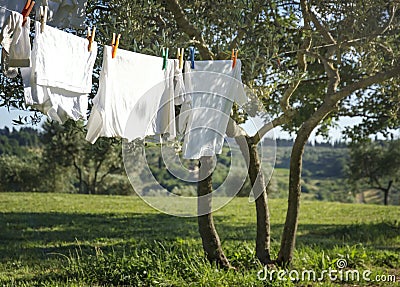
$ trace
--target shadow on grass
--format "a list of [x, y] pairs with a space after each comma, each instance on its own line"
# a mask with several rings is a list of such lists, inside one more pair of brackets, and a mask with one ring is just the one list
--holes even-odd
[[25, 256], [43, 257], [52, 252], [67, 254], [77, 248], [92, 248], [97, 245], [106, 247], [126, 243], [164, 241], [172, 241], [178, 239], [198, 238], [196, 218], [181, 218], [160, 214], [137, 214], [133, 213], [122, 216], [117, 216], [110, 214], [93, 214], [47, 213], [0, 213], [0, 262]]
[[[191, 239], [196, 240], [200, 243], [196, 218], [182, 218], [161, 214], [138, 214], [132, 213], [124, 215], [102, 214], [40, 213], [0, 213], [0, 262], [4, 262], [22, 257], [34, 257], [38, 259], [47, 257], [52, 252], [65, 254], [78, 248], [85, 249], [91, 249], [95, 246], [101, 246], [105, 248], [120, 245], [132, 245], [143, 243], [151, 244], [157, 241], [168, 243], [183, 239]], [[362, 243], [378, 249], [385, 249], [398, 248], [400, 229], [400, 225], [385, 222], [371, 224], [337, 225], [300, 225], [297, 242], [302, 245], [318, 245], [325, 248], [331, 248], [337, 245]], [[216, 226], [223, 241], [247, 241], [254, 242], [256, 232], [255, 225], [229, 225], [230, 218], [218, 216], [216, 220]], [[271, 229], [273, 242], [279, 243], [283, 225], [272, 225]]]
[[[298, 228], [298, 233], [296, 241], [299, 245], [319, 245], [320, 247], [330, 249], [337, 245], [353, 245], [361, 243], [376, 249], [400, 250], [400, 225], [395, 222], [384, 222], [344, 225], [339, 223], [327, 225], [319, 224], [300, 224]], [[255, 240], [256, 232], [255, 225], [240, 225], [233, 226], [228, 224], [230, 218], [219, 218], [216, 224], [217, 228], [220, 232], [221, 237], [227, 240]], [[279, 244], [283, 230], [283, 224], [271, 224], [271, 241]]]

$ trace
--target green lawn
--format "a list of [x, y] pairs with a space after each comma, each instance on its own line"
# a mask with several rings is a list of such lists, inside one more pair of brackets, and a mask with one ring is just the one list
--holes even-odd
[[[360, 286], [400, 286], [399, 282], [385, 283], [331, 281], [327, 279], [321, 282], [267, 280], [263, 281], [257, 279], [257, 273], [261, 268], [255, 259], [254, 249], [255, 227], [255, 209], [253, 204], [249, 204], [247, 198], [237, 198], [221, 210], [215, 213], [215, 221], [226, 253], [231, 262], [237, 269], [226, 271], [211, 266], [204, 258], [198, 233], [196, 218], [179, 218], [162, 214], [150, 208], [140, 198], [117, 196], [95, 196], [60, 194], [17, 193], [0, 193], [0, 286]], [[336, 266], [337, 259], [347, 259], [348, 270], [372, 270], [371, 278], [377, 275], [396, 275], [400, 280], [400, 207], [389, 206], [346, 204], [312, 201], [302, 201], [296, 251], [291, 270], [311, 269], [318, 272]], [[273, 198], [270, 203], [272, 227], [272, 251], [276, 256], [285, 215], [286, 200]]]

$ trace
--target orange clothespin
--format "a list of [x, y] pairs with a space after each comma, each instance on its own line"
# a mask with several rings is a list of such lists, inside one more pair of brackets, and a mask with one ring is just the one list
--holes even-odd
[[120, 41], [121, 34], [118, 34], [117, 38], [115, 33], [113, 33], [112, 44], [111, 43], [112, 49], [112, 58], [115, 58], [119, 44], [119, 39]]
[[96, 27], [93, 27], [93, 29], [92, 33], [90, 27], [88, 27], [87, 36], [87, 38], [89, 42], [88, 47], [88, 51], [91, 52], [92, 50], [92, 45], [94, 41], [96, 29]]
[[178, 48], [177, 54], [177, 58], [179, 61], [179, 69], [182, 70], [183, 68], [183, 62], [184, 52], [184, 48], [180, 49], [182, 48]]
[[235, 68], [237, 60], [238, 54], [238, 50], [235, 51], [235, 49], [232, 49], [232, 53], [231, 60], [233, 61], [232, 66], [232, 68]]
[[25, 4], [24, 8], [21, 13], [23, 17], [23, 21], [22, 25], [24, 26], [26, 22], [27, 18], [30, 14], [35, 4], [35, 1], [27, 0], [26, 4]]

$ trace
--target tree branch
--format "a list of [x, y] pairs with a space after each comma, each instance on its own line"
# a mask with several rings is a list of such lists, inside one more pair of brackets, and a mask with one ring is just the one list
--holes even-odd
[[391, 15], [387, 23], [379, 33], [378, 31], [378, 35], [384, 34], [390, 27], [395, 17], [396, 12], [398, 7], [396, 2], [396, 4], [391, 7], [391, 13], [390, 13]]
[[338, 86], [340, 82], [340, 76], [338, 70], [334, 66], [330, 59], [325, 57], [320, 54], [313, 52], [308, 52], [307, 54], [314, 57], [318, 59], [323, 63], [324, 67], [324, 69], [327, 75], [329, 80], [328, 85], [328, 94], [332, 94], [336, 91]]
[[363, 79], [357, 82], [347, 86], [338, 91], [331, 95], [330, 100], [336, 103], [352, 93], [356, 91], [370, 86], [377, 83], [380, 83], [394, 77], [398, 77], [400, 74], [400, 64], [398, 64], [398, 65], [389, 70], [385, 72], [381, 72]]
[[328, 87], [328, 94], [333, 94], [336, 90], [340, 82], [340, 76], [338, 71], [330, 61], [329, 61], [334, 54], [337, 47], [337, 42], [336, 41], [327, 29], [318, 19], [315, 14], [311, 11], [307, 2], [304, 0], [302, 2], [302, 11], [304, 18], [309, 21], [311, 20], [317, 30], [322, 36], [328, 44], [333, 44], [328, 50], [326, 57], [325, 57], [318, 53], [312, 52], [306, 52], [310, 55], [318, 58], [323, 63], [325, 71], [327, 75], [329, 80]]
[[300, 84], [301, 82], [301, 78], [297, 80], [293, 82], [292, 82], [286, 90], [281, 100], [280, 101], [280, 105], [283, 112], [285, 113], [289, 112], [292, 108], [290, 104], [290, 99], [293, 94]]
[[266, 124], [258, 130], [256, 134], [251, 138], [251, 142], [255, 144], [258, 144], [263, 137], [270, 131], [274, 128], [278, 126], [280, 126], [289, 122], [291, 118], [295, 115], [295, 111], [294, 110], [290, 110], [285, 113], [281, 114], [281, 115], [270, 122]]
[[324, 37], [325, 41], [331, 44], [335, 44], [337, 43], [336, 41], [331, 34], [327, 29], [318, 19], [314, 13], [308, 9], [307, 8], [306, 13], [308, 12], [311, 20], [318, 32]]
[[204, 39], [200, 30], [192, 24], [186, 16], [182, 8], [177, 0], [164, 0], [165, 8], [173, 14], [176, 21], [178, 27], [193, 40], [199, 50], [201, 57], [206, 60], [208, 59], [211, 60], [215, 57], [208, 47]]
[[247, 136], [247, 133], [231, 118], [229, 118], [229, 119], [226, 131], [226, 135], [231, 138], [236, 138], [242, 136]]

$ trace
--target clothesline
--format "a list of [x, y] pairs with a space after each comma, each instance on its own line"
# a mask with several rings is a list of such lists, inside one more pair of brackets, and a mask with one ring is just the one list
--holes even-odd
[[[237, 59], [237, 65], [232, 67], [232, 61], [198, 61], [194, 70], [189, 61], [184, 64], [187, 75], [184, 75], [177, 59], [168, 59], [168, 65], [161, 69], [160, 58], [121, 49], [113, 60], [111, 46], [106, 46], [104, 50], [102, 68], [100, 72], [98, 92], [92, 102], [92, 107], [86, 127], [87, 131], [86, 140], [93, 143], [100, 137], [115, 137], [124, 138], [130, 141], [150, 137], [163, 141], [173, 141], [182, 135], [184, 139], [182, 149], [184, 158], [197, 159], [203, 156], [211, 156], [221, 153], [230, 113], [234, 102], [243, 105], [247, 99], [241, 79], [241, 61]], [[19, 68], [23, 80], [25, 103], [36, 108], [51, 119], [63, 124], [68, 119], [76, 120], [85, 119], [88, 113], [89, 95], [92, 89], [92, 79], [93, 69], [97, 55], [97, 45], [87, 54], [87, 40], [83, 38], [50, 26], [43, 31], [36, 33], [32, 49], [29, 37], [30, 31], [30, 18], [25, 26], [21, 27], [23, 19], [21, 13], [13, 12], [3, 29], [4, 36], [2, 43], [8, 56], [3, 59], [7, 61], [3, 67], [11, 78], [16, 76], [15, 70]], [[36, 20], [35, 27], [36, 31], [40, 30], [42, 24]], [[179, 110], [174, 108], [180, 104]]]
[[[303, 49], [296, 49], [298, 50], [293, 50], [280, 53], [277, 54], [270, 59], [272, 59], [280, 57], [287, 55], [296, 53], [305, 50]], [[325, 44], [327, 45], [322, 45], [310, 48], [313, 49], [318, 49], [330, 47], [336, 44]], [[19, 14], [19, 11], [12, 10], [0, 5], [0, 9], [2, 9], [11, 12], [18, 12]], [[98, 41], [96, 40], [97, 43], [101, 45], [109, 45], [112, 43], [105, 43], [101, 41]], [[369, 38], [367, 36], [356, 39], [352, 40], [354, 41], [358, 41]], [[100, 26], [107, 25], [105, 24], [98, 23], [95, 25]]]
[[0, 8], [10, 12], [17, 12], [13, 10], [11, 10], [3, 6], [0, 6]]

